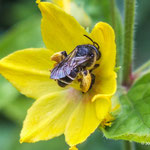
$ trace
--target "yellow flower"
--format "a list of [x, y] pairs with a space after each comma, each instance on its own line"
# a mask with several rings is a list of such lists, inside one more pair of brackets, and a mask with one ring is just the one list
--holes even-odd
[[71, 7], [70, 2], [71, 4], [70, 0], [52, 0], [53, 2], [59, 6], [66, 12], [70, 14], [71, 12]]
[[70, 14], [74, 17], [75, 17], [75, 18], [82, 26], [87, 27], [91, 26], [91, 20], [89, 16], [87, 14], [82, 7], [78, 6], [74, 1], [68, 0], [52, 0], [52, 2], [53, 2], [63, 9], [64, 11]]
[[[7, 79], [24, 95], [37, 99], [29, 110], [23, 125], [20, 142], [36, 142], [42, 140], [47, 140], [60, 135], [64, 133], [66, 142], [73, 148], [70, 149], [76, 149], [75, 145], [76, 145], [86, 140], [89, 135], [94, 132], [104, 119], [107, 120], [106, 118], [111, 110], [111, 96], [116, 92], [116, 73], [114, 72], [116, 52], [115, 37], [113, 29], [108, 24], [101, 22], [97, 23], [90, 34], [85, 31], [74, 18], [66, 13], [61, 9], [54, 5], [48, 2], [42, 2], [38, 1], [38, 5], [42, 14], [42, 21], [41, 28], [43, 39], [47, 48], [31, 48], [18, 51], [0, 60], [0, 73]], [[92, 88], [92, 89], [85, 93], [68, 86], [64, 88], [59, 87], [55, 81], [51, 79], [49, 70], [53, 68], [54, 62], [50, 61], [50, 57], [57, 52], [66, 50], [69, 54], [77, 45], [88, 44], [93, 44], [90, 40], [82, 35], [87, 35], [100, 45], [101, 57], [99, 61], [100, 66], [93, 71], [96, 77], [95, 83]]]

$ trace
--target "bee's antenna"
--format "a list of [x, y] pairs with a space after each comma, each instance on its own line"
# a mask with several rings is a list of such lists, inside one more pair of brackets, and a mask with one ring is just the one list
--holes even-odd
[[92, 41], [94, 46], [97, 45], [97, 49], [99, 49], [99, 47], [98, 43], [93, 41], [89, 36], [85, 35], [84, 36], [86, 37], [90, 40]]
[[85, 35], [84, 36], [86, 37], [94, 43], [94, 42], [89, 36]]
[[97, 49], [99, 49], [99, 46], [97, 42], [93, 42], [93, 45], [97, 45]]

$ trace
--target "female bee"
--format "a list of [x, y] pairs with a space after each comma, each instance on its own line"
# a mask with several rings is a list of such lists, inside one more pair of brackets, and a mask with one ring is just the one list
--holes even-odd
[[91, 73], [93, 69], [99, 65], [97, 64], [95, 64], [97, 60], [99, 60], [101, 56], [101, 54], [99, 50], [99, 45], [90, 38], [88, 36], [84, 35], [86, 37], [90, 39], [93, 43], [93, 45], [89, 44], [82, 45], [78, 45], [68, 56], [65, 51], [58, 53], [54, 54], [51, 58], [53, 60], [57, 61], [58, 64], [52, 69], [50, 78], [53, 79], [57, 80], [59, 86], [64, 87], [74, 81], [78, 75], [82, 76], [81, 81], [81, 87], [83, 92], [87, 92], [92, 86], [95, 80], [95, 76]]

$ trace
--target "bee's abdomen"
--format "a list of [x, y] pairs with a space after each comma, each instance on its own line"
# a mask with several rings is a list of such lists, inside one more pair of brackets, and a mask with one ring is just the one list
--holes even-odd
[[59, 80], [57, 80], [58, 85], [61, 87], [66, 87], [64, 86], [69, 85]]
[[64, 87], [71, 83], [76, 77], [77, 75], [77, 71], [76, 73], [73, 69], [70, 74], [67, 76], [63, 78], [58, 79], [58, 85], [62, 87]]

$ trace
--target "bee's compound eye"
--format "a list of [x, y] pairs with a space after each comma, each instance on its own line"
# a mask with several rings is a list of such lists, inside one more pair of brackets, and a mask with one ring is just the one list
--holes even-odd
[[78, 68], [74, 68], [74, 71], [77, 72], [80, 70]]

